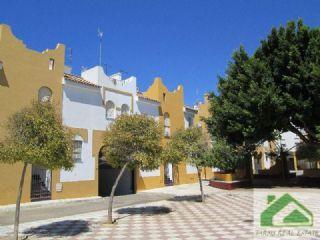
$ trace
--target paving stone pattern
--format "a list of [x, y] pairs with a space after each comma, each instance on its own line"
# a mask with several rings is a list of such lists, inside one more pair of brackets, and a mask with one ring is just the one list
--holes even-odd
[[[38, 222], [21, 224], [21, 231], [24, 235], [28, 235], [28, 239], [71, 239], [75, 240], [108, 239], [206, 239], [210, 240], [221, 239], [234, 239], [245, 240], [253, 238], [252, 207], [254, 205], [251, 193], [243, 194], [220, 193], [208, 196], [205, 204], [198, 202], [196, 196], [176, 197], [169, 200], [122, 208], [115, 211], [114, 217], [118, 219], [116, 224], [111, 226], [103, 224], [106, 214], [105, 212], [97, 212], [89, 214], [73, 216], [68, 218], [54, 219]], [[12, 228], [7, 226], [5, 230], [0, 231], [0, 238], [6, 239]]]

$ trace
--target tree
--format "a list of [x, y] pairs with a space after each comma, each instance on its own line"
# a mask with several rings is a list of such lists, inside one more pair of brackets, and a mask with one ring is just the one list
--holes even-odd
[[183, 162], [193, 165], [197, 168], [197, 172], [200, 188], [201, 194], [201, 198], [202, 202], [205, 202], [205, 198], [201, 178], [201, 172], [202, 168], [208, 166], [212, 166], [211, 162], [211, 158], [207, 155], [209, 150], [208, 140], [205, 136], [201, 128], [193, 127], [191, 128], [178, 130], [167, 144], [163, 153], [163, 157], [166, 162], [176, 163]]
[[113, 224], [112, 216], [113, 198], [119, 181], [126, 168], [130, 169], [134, 169], [138, 167], [143, 170], [154, 170], [160, 166], [160, 159], [162, 147], [161, 143], [162, 133], [161, 129], [157, 123], [154, 120], [143, 115], [121, 115], [114, 123], [106, 133], [104, 140], [104, 147], [102, 151], [108, 163], [115, 168], [122, 168], [112, 188], [109, 200], [108, 211], [108, 217], [107, 224]]
[[[301, 143], [297, 147], [296, 155], [298, 159], [307, 159], [311, 162], [315, 162], [320, 161], [320, 143]], [[319, 141], [320, 142], [320, 127], [317, 127], [317, 132], [316, 136]]]
[[33, 102], [31, 106], [23, 109], [9, 117], [8, 121], [6, 125], [7, 130], [7, 134], [4, 140], [0, 144], [0, 161], [4, 163], [15, 164], [13, 163], [23, 162], [23, 168], [20, 181], [16, 205], [14, 228], [14, 238], [18, 240], [19, 225], [20, 207], [22, 192], [26, 170], [29, 164], [35, 164], [51, 170], [63, 168], [66, 169], [71, 169], [73, 165], [72, 153], [71, 136], [64, 128], [60, 119], [56, 114], [53, 106], [49, 102], [41, 103]]
[[304, 24], [300, 18], [297, 23], [292, 21], [288, 23], [286, 27], [273, 28], [267, 39], [262, 41], [260, 46], [256, 51], [253, 57], [259, 61], [264, 62], [268, 68], [271, 75], [272, 81], [279, 91], [279, 96], [284, 104], [284, 108], [278, 119], [282, 121], [277, 130], [291, 131], [299, 136], [304, 143], [315, 143], [319, 142], [316, 136], [316, 127], [320, 125], [320, 114], [319, 110], [320, 100], [320, 28], [310, 28]]
[[222, 170], [226, 173], [233, 173], [241, 165], [244, 160], [245, 156], [244, 149], [240, 147], [237, 147], [229, 145], [224, 139], [219, 139], [215, 141], [214, 142], [211, 150], [209, 153], [208, 157], [210, 157], [213, 166]]
[[[243, 47], [235, 52], [224, 77], [219, 77], [218, 94], [212, 94], [211, 99], [210, 116], [206, 122], [213, 139], [224, 139], [233, 146], [242, 146], [253, 153], [258, 145], [266, 141], [275, 140], [278, 132], [291, 131], [299, 136], [304, 143], [318, 143], [319, 141], [316, 137], [316, 126], [320, 126], [320, 113], [318, 109], [320, 104], [320, 30], [306, 27], [300, 19], [297, 24], [289, 22], [286, 27], [273, 28], [267, 39], [262, 41], [252, 57], [248, 56]], [[247, 158], [248, 163], [251, 163], [251, 159]]]

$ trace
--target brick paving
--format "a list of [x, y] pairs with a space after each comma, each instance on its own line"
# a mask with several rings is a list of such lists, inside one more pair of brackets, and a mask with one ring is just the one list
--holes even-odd
[[[289, 238], [284, 238], [278, 237], [274, 238], [268, 237], [257, 238], [254, 234], [257, 230], [254, 225], [254, 209], [261, 204], [265, 204], [265, 199], [260, 193], [257, 199], [253, 190], [228, 191], [214, 190], [206, 187], [206, 192], [208, 195], [204, 204], [198, 201], [197, 187], [185, 194], [188, 186], [183, 186], [178, 189], [174, 188], [168, 191], [176, 191], [178, 194], [170, 199], [143, 204], [139, 204], [128, 207], [122, 207], [114, 210], [114, 218], [117, 219], [117, 224], [109, 225], [104, 224], [106, 217], [106, 211], [99, 211], [71, 216], [26, 223], [21, 224], [20, 229], [21, 233], [29, 239], [68, 239], [72, 240], [127, 239], [196, 239], [220, 240], [233, 239], [241, 240], [258, 239], [308, 239], [313, 240], [320, 239], [320, 236]], [[320, 191], [308, 190], [299, 190], [297, 196], [301, 196], [302, 202], [306, 201], [314, 214], [316, 228], [320, 225], [319, 216], [320, 210], [318, 202]], [[8, 239], [9, 235], [12, 231], [12, 226], [0, 226], [0, 239]], [[266, 192], [274, 191], [281, 194], [289, 189], [273, 189]]]
[[[241, 239], [246, 240], [252, 238], [253, 231], [252, 218], [252, 197], [249, 193], [244, 195], [224, 194], [213, 196], [208, 196], [205, 204], [198, 202], [197, 196], [176, 197], [169, 200], [122, 208], [115, 211], [114, 217], [118, 219], [116, 224], [110, 226], [103, 223], [106, 216], [106, 212], [97, 212], [90, 214], [80, 215], [64, 218], [21, 224], [21, 232], [25, 235], [29, 235], [28, 239], [71, 239], [75, 240], [108, 239], [208, 239], [212, 240], [217, 239]], [[2, 237], [6, 238], [8, 233], [12, 231], [12, 227], [6, 227], [6, 231], [2, 230]], [[1, 229], [0, 231], [0, 240], [1, 238]]]

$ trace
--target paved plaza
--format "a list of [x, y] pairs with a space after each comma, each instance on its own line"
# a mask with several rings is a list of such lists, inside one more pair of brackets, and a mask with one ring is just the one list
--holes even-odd
[[[206, 186], [205, 189], [207, 196], [205, 204], [198, 201], [198, 184], [190, 184], [159, 189], [148, 191], [150, 193], [157, 194], [161, 193], [173, 195], [169, 199], [151, 202], [144, 204], [137, 204], [126, 207], [122, 207], [114, 209], [114, 217], [118, 221], [111, 226], [104, 224], [106, 217], [106, 211], [98, 211], [66, 217], [23, 223], [20, 227], [21, 233], [29, 239], [72, 239], [76, 240], [95, 239], [208, 239], [239, 239], [241, 240], [254, 239], [255, 230], [254, 225], [254, 206], [260, 203], [254, 202], [255, 191], [248, 189], [243, 189], [232, 191], [225, 191], [216, 189]], [[320, 193], [318, 189], [298, 189], [294, 191], [299, 195], [310, 196], [313, 200], [316, 195]], [[12, 231], [12, 226], [0, 226], [0, 239], [7, 239]], [[267, 189], [268, 192], [272, 191], [280, 194], [289, 190], [284, 188], [282, 189]], [[317, 202], [313, 202], [312, 210], [317, 212], [315, 217], [318, 217], [319, 208]], [[320, 239], [320, 236], [304, 237], [298, 239]], [[259, 201], [264, 201], [259, 192]], [[280, 238], [260, 238], [258, 239], [280, 239]], [[320, 224], [317, 219], [316, 225]]]

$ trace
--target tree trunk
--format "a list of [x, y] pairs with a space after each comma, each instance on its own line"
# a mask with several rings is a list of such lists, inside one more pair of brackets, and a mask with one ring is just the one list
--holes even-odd
[[112, 224], [113, 222], [112, 217], [113, 201], [114, 196], [115, 192], [116, 189], [120, 179], [128, 164], [128, 161], [122, 168], [118, 176], [117, 177], [115, 182], [112, 188], [112, 189], [109, 199], [108, 211], [108, 215], [107, 224]]
[[25, 175], [28, 163], [24, 163], [24, 164], [21, 176], [20, 182], [17, 199], [16, 202], [15, 218], [14, 225], [14, 239], [17, 240], [18, 240], [19, 228], [19, 223], [20, 209], [20, 205], [21, 201], [22, 193], [24, 182]]
[[251, 185], [253, 185], [254, 181], [254, 177], [253, 168], [252, 158], [250, 158], [251, 154], [248, 158], [249, 162], [248, 167], [246, 167], [246, 169], [248, 172], [248, 173], [250, 180]]
[[201, 175], [201, 171], [199, 167], [197, 166], [196, 165], [197, 170], [199, 183], [200, 187], [201, 195], [201, 200], [204, 204], [205, 201], [205, 198], [202, 184]]
[[280, 153], [280, 157], [282, 168], [282, 176], [283, 180], [287, 180], [288, 178], [288, 170], [287, 159], [286, 154], [281, 148]]

